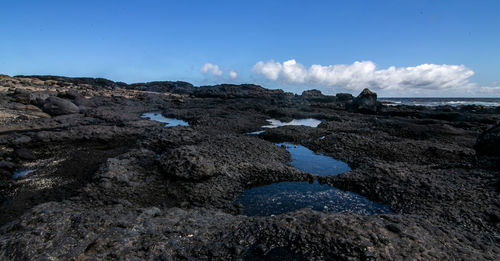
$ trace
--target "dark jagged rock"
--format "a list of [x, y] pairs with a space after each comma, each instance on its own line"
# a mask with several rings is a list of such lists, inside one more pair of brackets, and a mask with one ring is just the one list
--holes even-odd
[[372, 113], [376, 113], [378, 109], [381, 105], [380, 104], [377, 100], [377, 94], [365, 88], [353, 101], [350, 107], [353, 110], [359, 112]]
[[68, 100], [56, 97], [51, 97], [47, 98], [43, 106], [43, 111], [51, 115], [57, 115], [72, 114], [77, 113], [81, 110], [75, 104]]

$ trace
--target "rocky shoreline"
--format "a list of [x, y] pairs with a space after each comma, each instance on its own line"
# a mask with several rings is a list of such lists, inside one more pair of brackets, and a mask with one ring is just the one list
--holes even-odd
[[[347, 94], [326, 96], [315, 90], [306, 91], [301, 95], [266, 89], [255, 85], [221, 85], [196, 87], [186, 82], [159, 82], [128, 84], [101, 79], [48, 76], [0, 76], [0, 189], [1, 193], [0, 234], [0, 260], [182, 260], [186, 259], [295, 260], [374, 260], [385, 259], [400, 260], [431, 259], [499, 260], [500, 250], [500, 107], [463, 106], [449, 107], [386, 106], [378, 102], [375, 94], [366, 89], [357, 97]], [[313, 180], [359, 194], [390, 207], [392, 214], [366, 216], [353, 214], [320, 212], [304, 209], [276, 216], [250, 217], [239, 215], [240, 207], [234, 201], [245, 189], [263, 183]], [[336, 176], [322, 177], [298, 170], [289, 165], [290, 155], [285, 149], [275, 146], [272, 142], [292, 142], [348, 163], [353, 170]], [[271, 118], [287, 121], [304, 118], [314, 118], [323, 121], [318, 127], [291, 126], [269, 129], [258, 135], [245, 134], [258, 130]], [[154, 111], [189, 122], [189, 126], [165, 128], [163, 124], [139, 117], [144, 113]], [[18, 180], [11, 177], [19, 169], [35, 170]]]

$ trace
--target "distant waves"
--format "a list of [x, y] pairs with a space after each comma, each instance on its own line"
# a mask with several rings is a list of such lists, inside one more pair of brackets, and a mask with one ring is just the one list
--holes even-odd
[[500, 98], [379, 98], [379, 100], [387, 105], [393, 106], [402, 105], [425, 106], [455, 106], [468, 105], [491, 106], [500, 106]]

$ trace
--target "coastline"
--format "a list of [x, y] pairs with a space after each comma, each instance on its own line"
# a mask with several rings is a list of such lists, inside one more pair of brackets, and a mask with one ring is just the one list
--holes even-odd
[[[317, 91], [307, 91], [300, 95], [266, 89], [256, 85], [221, 85], [196, 87], [184, 82], [157, 82], [128, 85], [103, 79], [73, 78], [51, 76], [15, 77], [1, 76], [0, 81], [0, 128], [2, 213], [0, 217], [0, 259], [28, 260], [46, 257], [56, 259], [114, 258], [169, 259], [272, 259], [277, 257], [292, 259], [456, 259], [491, 260], [500, 256], [499, 166], [497, 157], [477, 150], [476, 144], [483, 133], [500, 122], [500, 107], [472, 106], [384, 106], [373, 92], [367, 91], [356, 97], [344, 93], [326, 97]], [[252, 217], [241, 215], [234, 199], [246, 189], [260, 183], [284, 181], [308, 181], [312, 180], [356, 193], [389, 206], [393, 214], [363, 215], [348, 213], [327, 213], [303, 209], [276, 216]], [[292, 142], [348, 163], [352, 171], [322, 178], [289, 166], [290, 156], [285, 149], [275, 146], [272, 142]], [[271, 118], [286, 122], [296, 119], [313, 118], [323, 120], [316, 128], [305, 126], [280, 126], [255, 135], [244, 134], [258, 130]], [[165, 128], [163, 124], [139, 117], [144, 113], [153, 111], [188, 122], [189, 126]], [[13, 172], [26, 165], [37, 169], [20, 179], [11, 179]]]

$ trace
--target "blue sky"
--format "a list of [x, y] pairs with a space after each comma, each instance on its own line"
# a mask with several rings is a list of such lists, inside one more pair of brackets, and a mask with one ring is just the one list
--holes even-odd
[[317, 88], [327, 93], [346, 92], [356, 93], [365, 87], [372, 88], [382, 96], [500, 96], [500, 1], [275, 1], [41, 1], [18, 1], [3, 1], [0, 19], [0, 72], [8, 75], [29, 74], [100, 77], [131, 83], [158, 80], [184, 80], [198, 85], [228, 82], [233, 83], [257, 83], [269, 88], [279, 88], [300, 93], [303, 89]]

